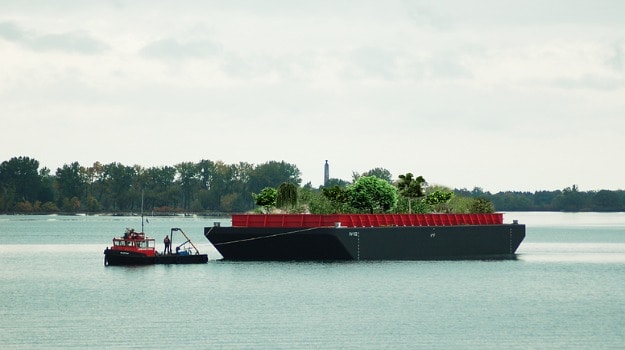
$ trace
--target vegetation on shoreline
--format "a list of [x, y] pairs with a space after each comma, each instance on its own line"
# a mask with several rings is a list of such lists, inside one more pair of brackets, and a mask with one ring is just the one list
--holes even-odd
[[83, 166], [76, 162], [62, 166], [53, 173], [46, 167], [41, 168], [37, 160], [27, 157], [15, 157], [0, 164], [0, 213], [10, 214], [49, 213], [139, 213], [142, 208], [151, 215], [168, 215], [180, 213], [217, 214], [258, 210], [253, 193], [259, 193], [267, 188], [274, 188], [276, 196], [282, 185], [280, 205], [286, 205], [289, 212], [311, 212], [320, 213], [353, 211], [368, 212], [485, 212], [494, 210], [503, 211], [625, 211], [625, 190], [580, 192], [576, 186], [555, 191], [525, 192], [500, 192], [493, 194], [479, 189], [451, 189], [439, 186], [429, 186], [421, 176], [416, 177], [409, 173], [393, 179], [389, 171], [382, 168], [376, 168], [362, 174], [354, 173], [353, 180], [331, 179], [325, 187], [313, 188], [310, 183], [302, 185], [299, 170], [296, 165], [284, 162], [270, 161], [257, 165], [248, 163], [226, 164], [220, 161], [202, 160], [196, 163], [187, 162], [169, 166], [145, 168], [139, 165], [129, 166], [118, 163], [102, 164], [97, 162], [90, 166]]
[[517, 191], [507, 191], [495, 193], [485, 192], [479, 188], [474, 188], [473, 190], [461, 189], [455, 189], [454, 193], [461, 196], [466, 196], [476, 198], [484, 198], [490, 201], [499, 211], [555, 211], [578, 212], [621, 212], [625, 211], [625, 190], [580, 191], [576, 185], [561, 190], [549, 191], [523, 192]]

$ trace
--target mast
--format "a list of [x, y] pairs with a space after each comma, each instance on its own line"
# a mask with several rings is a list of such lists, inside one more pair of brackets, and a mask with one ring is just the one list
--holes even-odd
[[144, 202], [143, 204], [144, 198], [144, 193], [142, 188], [141, 197], [141, 221], [142, 227], [141, 232], [144, 233], [144, 217], [143, 208]]

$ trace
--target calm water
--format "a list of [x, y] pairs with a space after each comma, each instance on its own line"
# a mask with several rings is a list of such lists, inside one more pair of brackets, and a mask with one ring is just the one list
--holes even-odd
[[623, 349], [625, 342], [625, 214], [510, 213], [505, 215], [506, 222], [516, 219], [528, 225], [526, 238], [515, 261], [360, 262], [336, 263], [234, 263], [215, 260], [220, 257], [202, 235], [203, 227], [224, 219], [188, 218], [150, 218], [145, 230], [161, 241], [171, 227], [181, 227], [211, 259], [207, 265], [127, 267], [104, 267], [102, 252], [114, 235], [120, 235], [126, 227], [141, 228], [140, 217], [0, 216], [0, 298], [0, 348], [158, 348], [263, 349], [557, 349]]

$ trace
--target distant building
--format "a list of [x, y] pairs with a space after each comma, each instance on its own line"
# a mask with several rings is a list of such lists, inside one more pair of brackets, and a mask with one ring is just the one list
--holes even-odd
[[325, 161], [324, 172], [324, 186], [325, 188], [328, 184], [329, 180], [329, 167], [328, 160]]

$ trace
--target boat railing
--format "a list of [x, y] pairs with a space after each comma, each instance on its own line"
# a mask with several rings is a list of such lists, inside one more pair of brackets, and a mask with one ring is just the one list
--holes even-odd
[[467, 225], [496, 225], [503, 224], [503, 213], [457, 214], [440, 214], [332, 214], [328, 215], [306, 214], [236, 214], [232, 216], [232, 226], [237, 227], [329, 227], [333, 226], [356, 227], [414, 226], [444, 226]]

